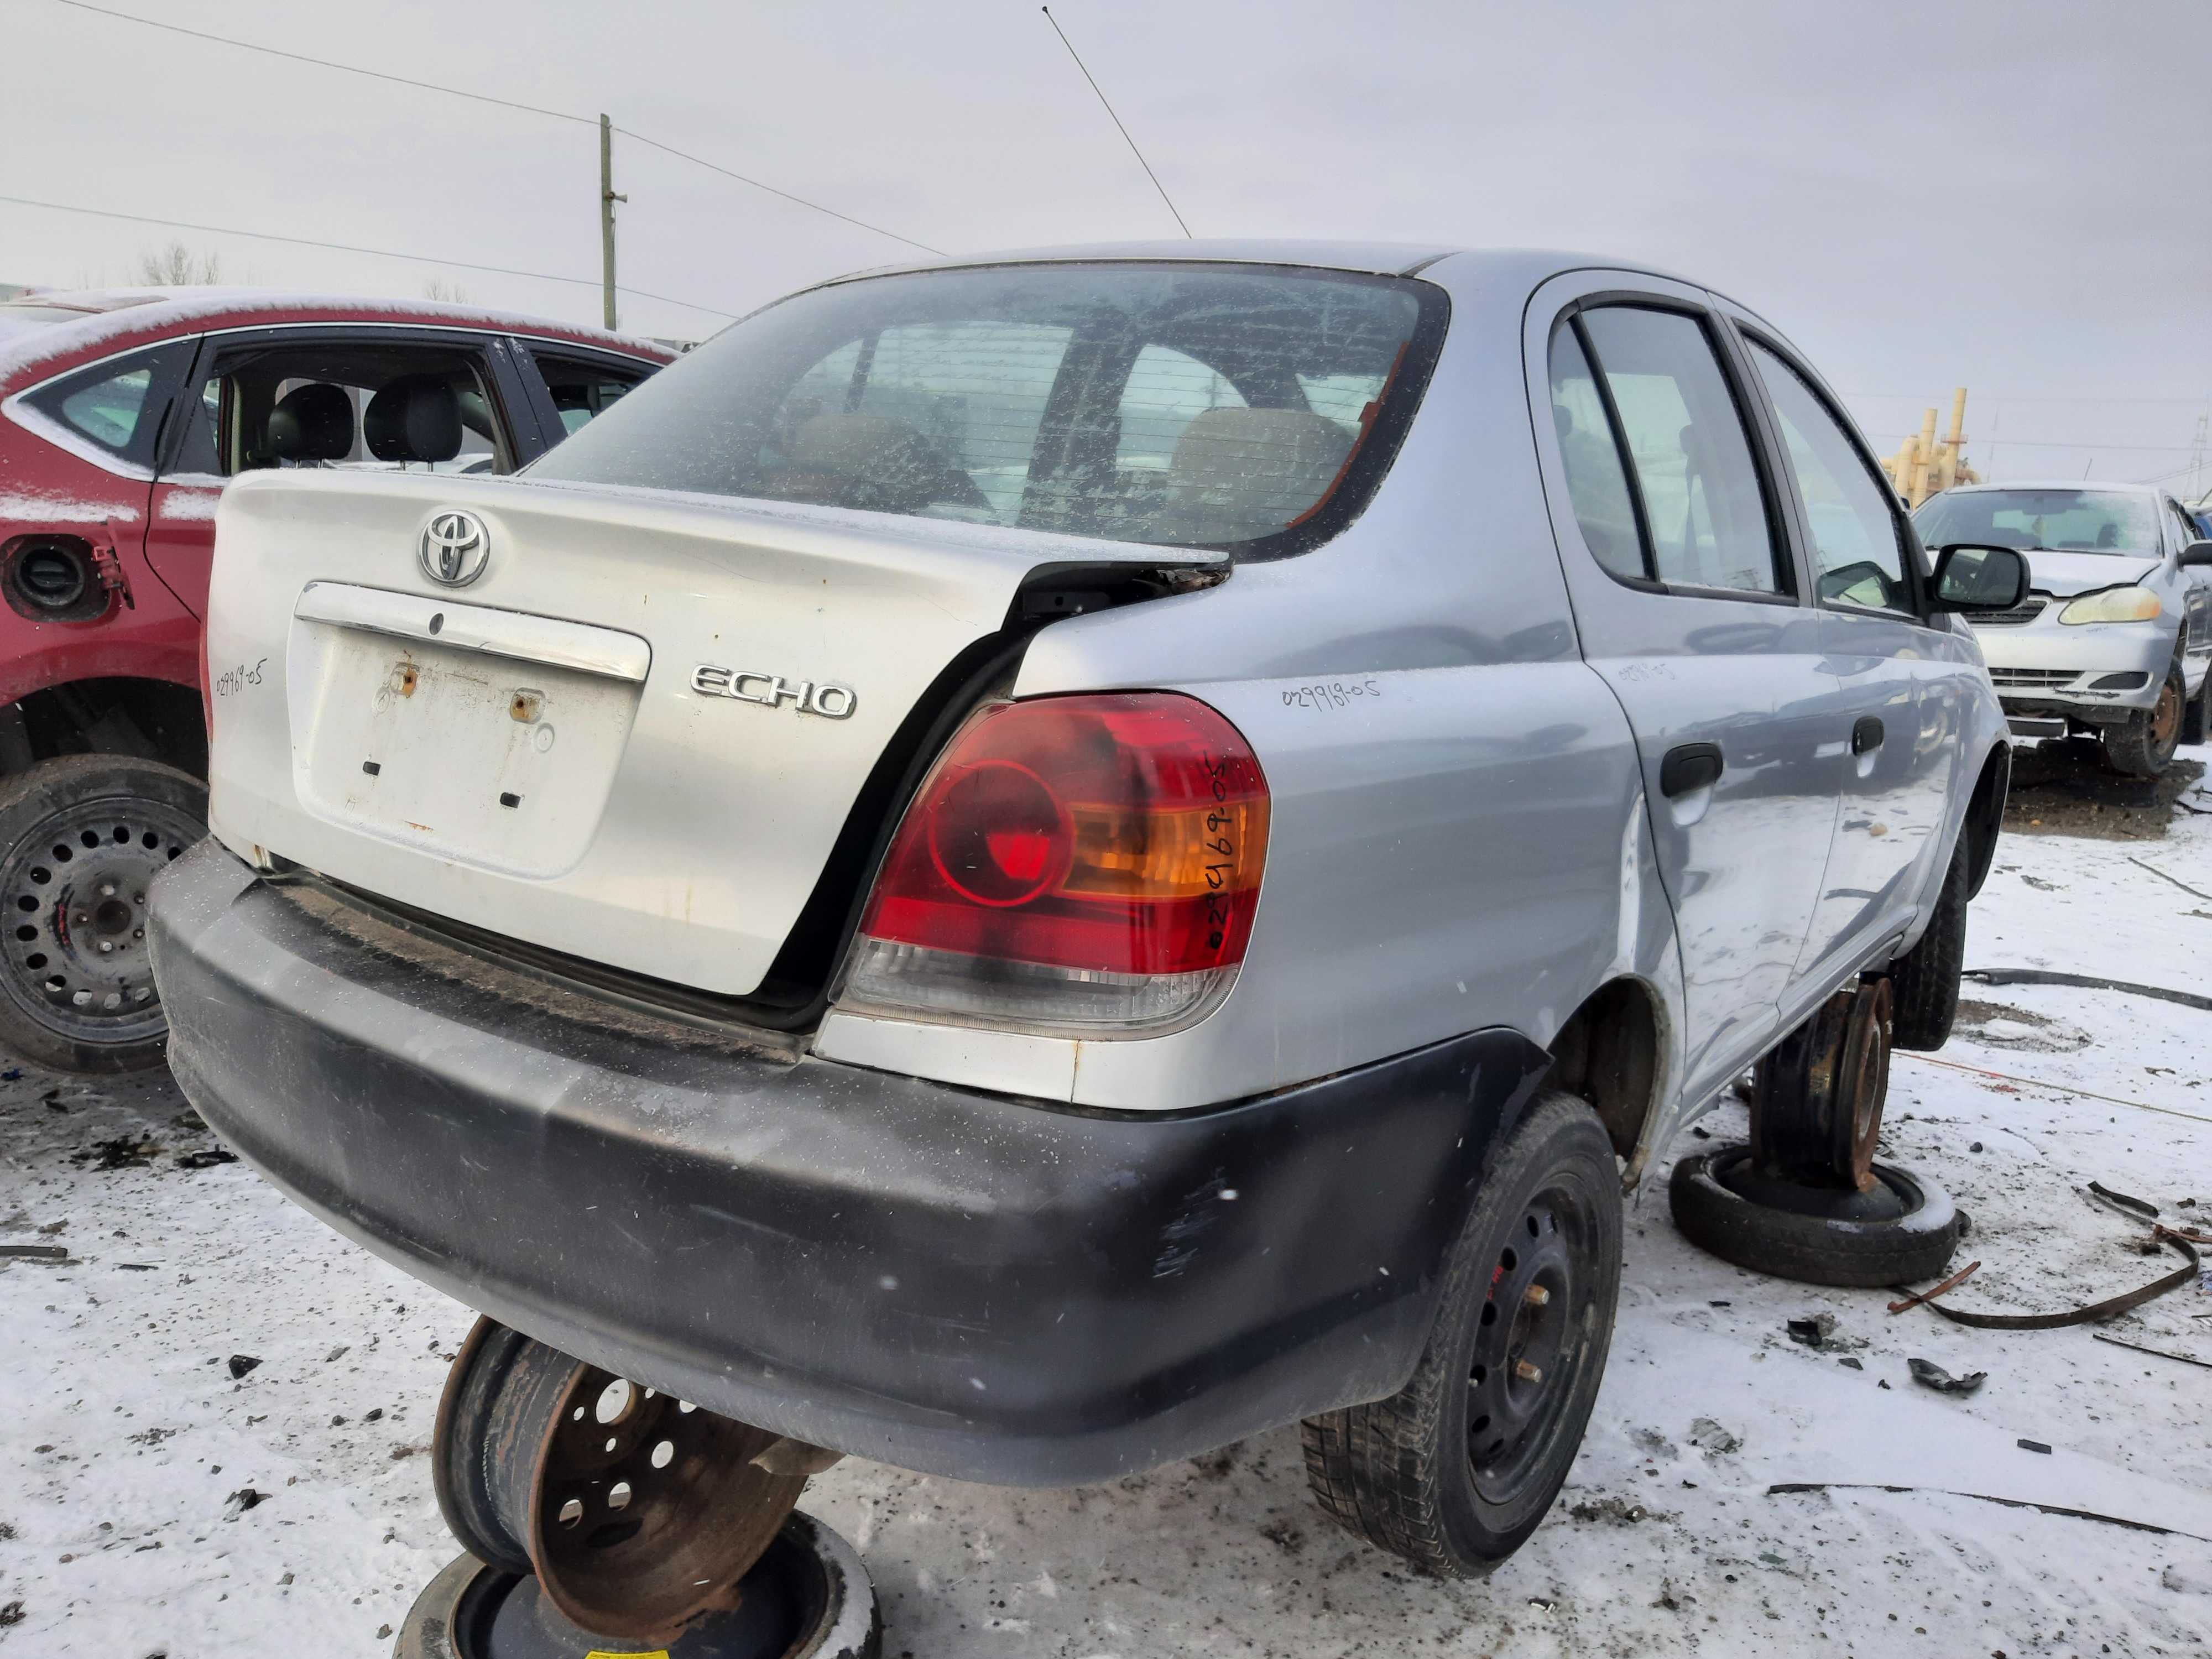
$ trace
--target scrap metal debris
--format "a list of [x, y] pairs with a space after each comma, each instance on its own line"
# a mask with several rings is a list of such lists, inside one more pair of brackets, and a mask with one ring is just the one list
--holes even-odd
[[1937, 1392], [1960, 1396], [1972, 1395], [1986, 1382], [1987, 1372], [1975, 1371], [1958, 1377], [1929, 1361], [1917, 1358], [1908, 1358], [1908, 1366], [1914, 1381]]
[[1887, 1311], [1893, 1316], [1929, 1301], [1957, 1287], [1978, 1271], [1982, 1263], [1977, 1259], [1928, 1291], [1910, 1294], [1903, 1299], [1887, 1304]]
[[1945, 1303], [1929, 1301], [1923, 1304], [1948, 1321], [1972, 1328], [2015, 1330], [2052, 1329], [2102, 1322], [2140, 1306], [2194, 1281], [2203, 1267], [2194, 1243], [2198, 1243], [2182, 1231], [2153, 1223], [2149, 1242], [2151, 1250], [2168, 1244], [2185, 1257], [2187, 1265], [2135, 1290], [2098, 1302], [2057, 1313], [2019, 1316], [1987, 1314], [1960, 1310]]
[[2163, 988], [2057, 971], [2021, 969], [1971, 969], [1962, 970], [1961, 978], [1994, 986], [2014, 984], [2048, 984], [2079, 988], [2104, 989], [2169, 1001], [2212, 1012], [2212, 997]]
[[70, 1252], [65, 1247], [22, 1244], [0, 1244], [0, 1259], [16, 1259], [54, 1262], [64, 1262], [69, 1260]]
[[2156, 1219], [2160, 1213], [2158, 1207], [2141, 1199], [2108, 1188], [2093, 1180], [2087, 1184], [2091, 1194], [2109, 1205], [2142, 1218]]
[[[1766, 1487], [1766, 1496], [1849, 1490], [1876, 1490], [1892, 1493], [1924, 1492], [1984, 1501], [2009, 1508], [2032, 1510], [2045, 1514], [2094, 1521], [2157, 1535], [2197, 1538], [2201, 1535], [2130, 1518], [2081, 1509], [1948, 1488], [1905, 1486], [1869, 1482], [1826, 1481], [1780, 1483]], [[2051, 1449], [2043, 1443], [2022, 1439], [2018, 1443], [2024, 1449], [2048, 1454]]]
[[2207, 1369], [2212, 1369], [2212, 1362], [2186, 1355], [2146, 1346], [2098, 1333], [2092, 1333], [2093, 1339], [2109, 1345], [2120, 1346], [2138, 1352], [2179, 1361]]

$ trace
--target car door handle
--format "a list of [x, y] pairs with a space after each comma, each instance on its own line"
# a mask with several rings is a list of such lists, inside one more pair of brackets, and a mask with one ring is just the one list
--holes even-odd
[[1724, 770], [1724, 759], [1719, 745], [1709, 742], [1684, 744], [1668, 750], [1663, 758], [1660, 774], [1660, 786], [1662, 794], [1671, 799], [1717, 783]]
[[1852, 729], [1850, 747], [1853, 756], [1864, 755], [1881, 746], [1885, 739], [1885, 729], [1882, 720], [1878, 717], [1865, 714], [1855, 722]]

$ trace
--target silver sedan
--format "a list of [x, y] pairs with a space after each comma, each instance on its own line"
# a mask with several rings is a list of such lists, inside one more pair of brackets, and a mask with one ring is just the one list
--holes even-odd
[[2212, 696], [2212, 545], [2187, 509], [2153, 485], [2071, 483], [1964, 486], [1933, 497], [1916, 514], [1917, 527], [1929, 546], [1968, 541], [2015, 547], [2027, 552], [2032, 571], [2030, 596], [2008, 611], [1975, 616], [1972, 623], [2015, 735], [2042, 737], [2089, 731], [2099, 736], [2117, 769], [2148, 777], [2164, 770], [2179, 741], [2202, 742]]

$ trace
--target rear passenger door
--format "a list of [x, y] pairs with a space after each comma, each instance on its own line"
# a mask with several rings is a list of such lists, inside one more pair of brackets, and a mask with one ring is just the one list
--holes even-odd
[[653, 364], [574, 349], [564, 349], [520, 340], [517, 349], [537, 372], [538, 423], [544, 432], [543, 447], [548, 449], [604, 412], [655, 371]]
[[[215, 508], [224, 484], [241, 471], [299, 466], [505, 473], [534, 456], [541, 447], [522, 378], [504, 337], [477, 332], [341, 324], [301, 324], [219, 332], [204, 337], [179, 407], [167, 428], [149, 513], [146, 555], [155, 572], [188, 608], [203, 615], [213, 548]], [[423, 414], [449, 416], [420, 424], [416, 436], [434, 442], [426, 455], [407, 447], [408, 422], [392, 419], [411, 394], [420, 395]], [[449, 397], [450, 409], [428, 409], [436, 397]]]
[[[1968, 761], [1960, 741], [1981, 674], [1963, 630], [1925, 610], [1918, 544], [1896, 497], [1866, 447], [1815, 376], [1779, 342], [1753, 325], [1736, 332], [1768, 418], [1796, 535], [1812, 572], [1821, 644], [1842, 696], [1835, 730], [1848, 734], [1841, 811], [1802, 968], [1810, 992], [1911, 925], [1921, 898], [1933, 894], [1952, 849], [1943, 834], [1950, 793], [1972, 783], [1955, 775]], [[1785, 1018], [1805, 1011], [1785, 1006]]]
[[1661, 869], [1676, 918], [1686, 1003], [1684, 1090], [1694, 1097], [1710, 1091], [1755, 1054], [1775, 1032], [1815, 908], [1842, 783], [1841, 758], [1832, 741], [1837, 695], [1773, 481], [1768, 477], [1741, 373], [1700, 292], [1653, 279], [1595, 273], [1561, 278], [1538, 291], [1525, 337], [1540, 459], [1584, 658], [1615, 693], [1636, 735]]

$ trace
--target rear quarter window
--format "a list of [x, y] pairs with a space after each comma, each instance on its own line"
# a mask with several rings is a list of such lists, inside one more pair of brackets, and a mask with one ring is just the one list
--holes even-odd
[[175, 386], [188, 365], [196, 343], [186, 339], [108, 360], [52, 380], [26, 394], [23, 401], [77, 438], [116, 458], [140, 466], [150, 466], [164, 416]]

